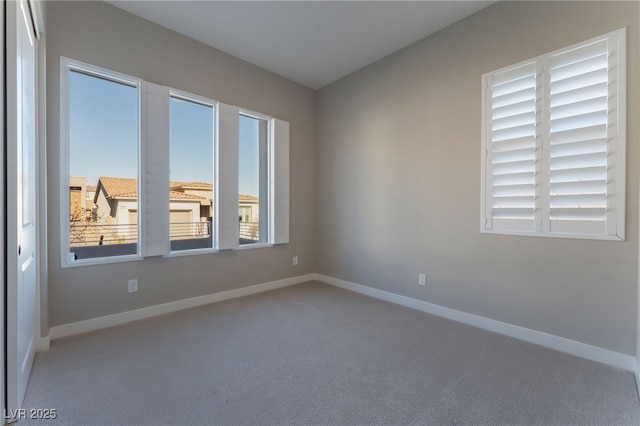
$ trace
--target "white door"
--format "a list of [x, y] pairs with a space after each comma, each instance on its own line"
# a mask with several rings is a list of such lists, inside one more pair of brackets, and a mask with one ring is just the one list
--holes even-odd
[[21, 408], [35, 353], [36, 339], [36, 272], [37, 268], [36, 245], [36, 177], [35, 162], [36, 140], [36, 41], [31, 10], [25, 0], [6, 1], [7, 32], [7, 221], [7, 409]]

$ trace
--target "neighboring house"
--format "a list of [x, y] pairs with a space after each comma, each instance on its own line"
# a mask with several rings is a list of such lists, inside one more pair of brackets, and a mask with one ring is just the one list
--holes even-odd
[[[137, 180], [129, 178], [99, 177], [94, 200], [96, 211], [94, 215], [96, 222], [113, 226], [113, 233], [122, 236], [135, 235], [137, 231], [138, 215], [137, 186]], [[209, 216], [201, 216], [202, 207], [210, 206], [211, 201], [207, 198], [178, 191], [170, 190], [170, 222], [172, 226], [172, 236], [187, 235], [197, 235], [199, 227], [193, 225], [209, 221]]]
[[240, 222], [250, 222], [255, 223], [259, 222], [259, 198], [249, 195], [244, 195], [240, 194], [239, 197], [239, 218]]
[[[86, 218], [86, 203], [85, 201], [87, 196], [86, 191], [87, 186], [85, 177], [70, 177], [69, 184], [69, 190], [70, 210], [69, 208], [70, 221], [75, 222], [79, 222]], [[87, 210], [91, 211], [91, 209]]]
[[[213, 214], [213, 188], [212, 184], [201, 182], [171, 182], [170, 191], [180, 192], [204, 198], [209, 200], [209, 204], [203, 204], [201, 207], [201, 217], [211, 217]], [[239, 209], [239, 220], [242, 222], [259, 222], [259, 198], [250, 195], [240, 194], [238, 203]]]
[[201, 202], [199, 215], [203, 218], [209, 218], [213, 216], [213, 185], [205, 182], [170, 182], [170, 191], [172, 192], [185, 194], [197, 197], [206, 201]]
[[[132, 178], [100, 177], [94, 191], [92, 221], [110, 227], [113, 234], [125, 237], [134, 237], [137, 232], [138, 213], [137, 190], [137, 180]], [[213, 215], [213, 185], [203, 182], [171, 182], [169, 191], [170, 197], [170, 211], [171, 235], [172, 239], [210, 234], [206, 225]], [[259, 222], [259, 198], [248, 195], [239, 195], [239, 209], [241, 222]]]
[[85, 205], [85, 209], [88, 215], [89, 219], [94, 206], [94, 199], [96, 190], [96, 186], [92, 185], [88, 185], [86, 186]]

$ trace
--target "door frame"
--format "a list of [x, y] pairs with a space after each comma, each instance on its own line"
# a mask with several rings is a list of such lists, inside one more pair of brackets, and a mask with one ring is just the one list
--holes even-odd
[[6, 344], [5, 322], [6, 306], [5, 300], [6, 280], [7, 269], [6, 268], [6, 230], [5, 207], [6, 189], [5, 185], [6, 175], [6, 166], [5, 161], [7, 145], [7, 136], [5, 124], [5, 101], [6, 103], [5, 90], [6, 82], [4, 71], [6, 62], [5, 45], [5, 32], [6, 26], [5, 13], [6, 1], [0, 5], [0, 21], [2, 25], [0, 33], [0, 54], [1, 58], [0, 69], [0, 124], [2, 144], [0, 151], [0, 239], [0, 280], [0, 408], [3, 414], [3, 418], [0, 424], [5, 424], [4, 415], [6, 408], [6, 393], [7, 379], [6, 352], [5, 348]]

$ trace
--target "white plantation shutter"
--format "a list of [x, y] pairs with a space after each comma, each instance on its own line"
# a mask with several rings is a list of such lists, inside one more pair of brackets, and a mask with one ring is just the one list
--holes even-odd
[[603, 39], [550, 57], [550, 172], [550, 232], [597, 234], [602, 235], [616, 235], [616, 222], [619, 197], [624, 199], [624, 191], [616, 190], [616, 174], [619, 166], [616, 160], [616, 142], [619, 132], [617, 120], [618, 114], [618, 44], [616, 37]]
[[515, 229], [525, 231], [533, 231], [535, 226], [536, 204], [536, 174], [537, 124], [539, 120], [535, 101], [539, 98], [535, 61], [494, 75], [487, 82], [487, 95], [490, 103], [488, 112], [490, 125], [488, 129], [489, 144], [486, 154], [486, 165], [490, 180], [488, 195], [486, 228], [498, 230], [505, 229]]
[[272, 175], [271, 179], [272, 187], [271, 191], [273, 195], [272, 206], [273, 211], [270, 216], [273, 222], [271, 226], [273, 238], [271, 242], [274, 244], [283, 244], [289, 242], [289, 123], [278, 119], [272, 119], [271, 127], [273, 133], [271, 137], [272, 143], [271, 165]]
[[624, 239], [625, 163], [625, 31], [621, 30], [551, 54], [545, 55], [523, 64], [483, 76], [484, 86], [484, 128], [483, 143], [485, 151], [483, 191], [483, 231], [585, 238]]
[[234, 249], [239, 246], [238, 207], [238, 172], [239, 144], [238, 140], [239, 134], [239, 108], [237, 107], [220, 103], [218, 109], [218, 153], [217, 176], [215, 200], [217, 207], [216, 211], [217, 217], [217, 248], [221, 250]]
[[140, 194], [139, 198], [140, 210], [141, 254], [146, 257], [151, 256], [165, 255], [169, 253], [169, 107], [169, 88], [149, 83], [144, 81], [142, 88], [141, 128], [142, 132], [141, 145], [141, 180], [139, 190]]

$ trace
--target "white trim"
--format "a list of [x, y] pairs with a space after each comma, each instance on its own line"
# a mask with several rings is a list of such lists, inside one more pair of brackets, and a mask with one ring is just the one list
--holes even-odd
[[[41, 339], [43, 335], [48, 335], [48, 319], [45, 329], [42, 325], [43, 306], [48, 307], [46, 302], [48, 289], [48, 232], [47, 220], [48, 216], [47, 165], [47, 137], [46, 130], [47, 126], [46, 111], [46, 37], [40, 37], [37, 46], [36, 66], [37, 72], [37, 85], [36, 89], [37, 109], [37, 137], [38, 145], [36, 149], [36, 185], [37, 197], [36, 201], [37, 215], [37, 253], [36, 308], [36, 327], [37, 333], [36, 338]], [[38, 6], [35, 12], [36, 16], [41, 16], [35, 20], [39, 28], [43, 29], [40, 2], [35, 2]], [[36, 349], [39, 350], [39, 344]]]
[[[6, 262], [5, 243], [6, 239], [5, 230], [6, 219], [5, 214], [5, 186], [6, 170], [4, 166], [4, 153], [7, 142], [6, 133], [6, 124], [4, 120], [5, 111], [4, 100], [6, 95], [4, 91], [6, 78], [4, 66], [0, 66], [0, 97], [3, 101], [0, 102], [0, 139], [2, 142], [0, 148], [0, 183], [0, 202], [0, 288], [5, 289], [5, 274], [7, 266]], [[2, 373], [0, 373], [0, 409], [4, 414], [6, 411], [5, 396], [5, 392], [7, 381], [5, 365], [6, 353], [5, 313], [6, 307], [4, 291], [0, 291], [0, 366]], [[5, 32], [0, 30], [0, 56], [3, 62], [5, 61]], [[3, 4], [0, 8], [0, 22], [3, 27], [5, 26], [5, 9]], [[7, 422], [3, 419], [0, 424], [4, 424]]]
[[[69, 172], [69, 72], [73, 70], [111, 81], [135, 87], [138, 93], [138, 142], [136, 151], [140, 156], [141, 144], [141, 130], [143, 124], [141, 120], [142, 80], [138, 78], [61, 56], [59, 72], [59, 150], [60, 154], [59, 185], [58, 189], [60, 216], [60, 256], [61, 268], [99, 264], [142, 259], [140, 255], [140, 233], [138, 229], [137, 254], [121, 256], [92, 258], [85, 261], [68, 261], [68, 255], [70, 251], [69, 232], [69, 222], [68, 217], [70, 206], [68, 191], [70, 173]], [[137, 170], [138, 192], [140, 194], [140, 158], [138, 158]]]
[[143, 257], [162, 256], [167, 255], [170, 251], [170, 207], [170, 180], [169, 176], [170, 146], [170, 91], [168, 87], [144, 81], [141, 86], [140, 120], [141, 128], [139, 167], [140, 167], [140, 177], [138, 191], [138, 234], [139, 252]]
[[[216, 186], [218, 178], [217, 172], [218, 166], [217, 156], [218, 154], [218, 111], [220, 103], [219, 101], [176, 89], [169, 88], [169, 106], [172, 98], [180, 101], [187, 102], [204, 107], [211, 108], [212, 120], [213, 127], [211, 144], [212, 148], [211, 169], [212, 193], [216, 192]], [[214, 253], [218, 253], [217, 244], [217, 232], [218, 226], [212, 223], [210, 228], [211, 238], [211, 247], [195, 249], [179, 250], [171, 250], [171, 240], [170, 236], [166, 237], [169, 241], [169, 253], [163, 256], [164, 258]], [[217, 220], [217, 214], [218, 204], [213, 194], [214, 203], [213, 201], [211, 216]], [[169, 154], [169, 165], [168, 169], [170, 170], [171, 159]], [[171, 118], [170, 113], [168, 121], [170, 128]], [[169, 140], [169, 149], [171, 146], [171, 140]]]
[[242, 108], [239, 108], [239, 110], [238, 114], [241, 115], [259, 120], [269, 121], [274, 119], [274, 117], [264, 114]]
[[521, 231], [499, 230], [481, 229], [481, 233], [488, 234], [515, 236], [540, 237], [545, 238], [581, 239], [582, 240], [586, 239], [591, 240], [616, 241], [624, 241], [624, 238], [617, 235], [586, 234], [570, 233], [553, 233], [531, 232]]
[[275, 245], [271, 243], [249, 243], [247, 244], [242, 244], [238, 246], [235, 250], [238, 251], [252, 249], [267, 248], [272, 247]]
[[638, 393], [638, 397], [640, 400], [640, 362], [637, 362], [636, 368], [634, 372], [634, 376], [636, 384], [637, 391]]
[[168, 254], [163, 256], [163, 258], [168, 258], [188, 256], [195, 255], [203, 255], [207, 254], [218, 253], [219, 250], [212, 248], [201, 248], [197, 249], [181, 250], [172, 251]]
[[[625, 241], [626, 122], [626, 27], [498, 70], [482, 74], [482, 107], [481, 220], [481, 232], [510, 235], [619, 241]], [[609, 53], [608, 71], [609, 79], [608, 93], [606, 150], [608, 166], [606, 170], [606, 213], [604, 221], [590, 221], [585, 218], [550, 221], [551, 212], [550, 201], [553, 195], [549, 186], [550, 179], [549, 168], [553, 158], [550, 148], [550, 95], [554, 85], [549, 74], [554, 58], [564, 58], [571, 61], [575, 60], [576, 49], [586, 54], [593, 54], [592, 45], [603, 45], [606, 44], [605, 51]], [[496, 199], [493, 195], [493, 177], [491, 157], [492, 153], [492, 127], [494, 123], [491, 113], [494, 109], [491, 96], [493, 87], [514, 78], [527, 77], [533, 70], [528, 68], [532, 64], [535, 68], [536, 83], [535, 132], [536, 145], [535, 154], [535, 188], [534, 192], [535, 206], [533, 224], [528, 218], [500, 220], [494, 218], [492, 206]], [[518, 193], [523, 196], [530, 197], [525, 193]], [[577, 58], [584, 58], [581, 53]], [[612, 113], [616, 118], [611, 120]]]
[[428, 313], [462, 323], [536, 344], [583, 358], [602, 363], [615, 367], [634, 372], [636, 371], [636, 358], [632, 356], [557, 336], [519, 326], [464, 312], [423, 301], [362, 285], [319, 274], [315, 274], [316, 279], [325, 283], [354, 292]]
[[284, 244], [289, 243], [290, 239], [289, 218], [290, 220], [290, 160], [290, 126], [288, 122], [277, 119], [271, 119], [269, 122], [269, 185], [270, 189], [269, 208], [269, 241], [274, 244]]
[[238, 193], [239, 177], [238, 173], [239, 163], [239, 108], [231, 105], [219, 103], [216, 110], [217, 120], [217, 142], [215, 146], [215, 175], [214, 184], [215, 191], [214, 195], [215, 219], [214, 223], [215, 233], [215, 248], [222, 250], [236, 249], [239, 244], [238, 205]]
[[[214, 127], [215, 125], [215, 111], [218, 107], [219, 101], [215, 100], [188, 92], [172, 88], [169, 88], [169, 96], [177, 99], [193, 103], [212, 108], [214, 110], [212, 111], [214, 118]], [[215, 137], [215, 126], [214, 128], [214, 139]]]
[[40, 39], [44, 31], [44, 20], [42, 14], [42, 7], [40, 6], [41, 2], [46, 0], [28, 0], [29, 5], [32, 11], [32, 17], [34, 25], [34, 30], [36, 38]]
[[140, 261], [145, 259], [141, 255], [135, 254], [130, 255], [114, 256], [104, 257], [100, 257], [85, 259], [76, 260], [72, 262], [68, 262], [60, 267], [64, 268], [71, 268], [87, 266], [107, 264], [126, 262], [136, 261]]
[[208, 304], [241, 297], [289, 286], [315, 279], [315, 274], [308, 274], [250, 286], [181, 300], [134, 310], [101, 317], [52, 327], [49, 334], [52, 340], [110, 327], [160, 315]]
[[635, 357], [542, 332], [441, 306], [366, 286], [316, 273], [299, 276], [181, 300], [120, 313], [52, 327], [48, 337], [42, 337], [38, 343], [38, 351], [47, 350], [49, 346], [49, 339], [53, 340], [123, 324], [164, 314], [222, 301], [246, 296], [315, 280], [350, 291], [438, 316], [500, 334], [526, 341], [576, 356], [634, 372], [640, 393], [640, 370]]
[[36, 352], [41, 352], [48, 351], [50, 348], [50, 338], [51, 337], [48, 336], [44, 337], [39, 337], [36, 343]]

